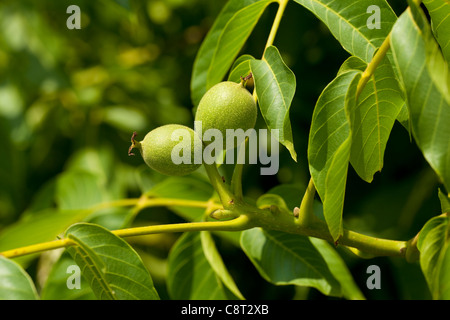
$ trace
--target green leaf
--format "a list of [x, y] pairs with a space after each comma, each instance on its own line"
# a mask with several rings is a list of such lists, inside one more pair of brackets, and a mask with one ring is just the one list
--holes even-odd
[[436, 299], [450, 299], [450, 217], [446, 214], [431, 219], [424, 226], [420, 233], [417, 246], [420, 252], [420, 262], [421, 268], [424, 274], [433, 298]]
[[270, 130], [278, 129], [278, 135], [277, 139], [288, 149], [293, 159], [297, 161], [297, 155], [294, 148], [291, 125], [289, 114], [291, 103], [295, 93], [296, 85], [296, 81], [294, 73], [286, 66], [277, 48], [273, 46], [269, 46], [265, 51], [264, 56], [262, 60], [251, 60], [250, 64], [253, 75], [259, 106], [263, 117]]
[[[320, 20], [326, 24], [330, 31], [346, 51], [366, 62], [370, 62], [374, 53], [388, 35], [392, 26], [396, 20], [396, 15], [385, 0], [361, 0], [357, 1], [351, 0], [342, 0], [338, 1], [332, 0], [294, 0], [315, 14]], [[367, 9], [371, 6], [377, 6], [380, 10], [380, 28], [375, 28], [369, 29], [368, 25], [373, 14], [372, 12], [367, 13]]]
[[445, 0], [424, 0], [423, 2], [428, 10], [428, 12], [431, 18], [433, 32], [441, 48], [446, 61], [450, 63], [450, 3]]
[[131, 10], [130, 1], [128, 0], [114, 0], [115, 4], [116, 3], [123, 8], [128, 10], [129, 11]]
[[105, 107], [102, 110], [103, 121], [108, 124], [122, 131], [127, 133], [135, 131], [140, 132], [144, 131], [149, 125], [145, 114], [142, 110], [128, 106], [111, 106]]
[[355, 282], [347, 266], [341, 257], [336, 250], [326, 241], [321, 239], [310, 237], [309, 239], [316, 249], [319, 252], [326, 262], [329, 269], [333, 275], [339, 283], [341, 287], [343, 297], [347, 299], [354, 300], [364, 300], [365, 298], [361, 291]]
[[222, 282], [234, 295], [240, 299], [244, 300], [245, 299], [239, 290], [237, 286], [232, 277], [228, 271], [223, 261], [221, 256], [216, 247], [212, 236], [210, 232], [206, 231], [201, 231], [200, 234], [203, 252], [210, 265], [216, 273]]
[[154, 287], [152, 279], [148, 271], [139, 256], [127, 242], [111, 233], [106, 229], [97, 225], [85, 223], [81, 223], [71, 226], [66, 232], [66, 237], [77, 244], [67, 249], [74, 260], [80, 267], [82, 273], [89, 283], [94, 293], [98, 299], [105, 300], [151, 300], [160, 299]]
[[36, 289], [33, 282], [30, 277], [21, 266], [14, 262], [0, 255], [0, 300], [35, 300], [39, 299]]
[[243, 232], [241, 238], [241, 247], [264, 279], [276, 285], [294, 285], [314, 287], [326, 295], [341, 296], [340, 286], [329, 269], [326, 262], [321, 255], [315, 248], [308, 237], [273, 231], [267, 231], [260, 228], [253, 228]]
[[441, 179], [447, 190], [450, 190], [450, 128], [449, 124], [450, 114], [450, 76], [449, 69], [432, 35], [426, 18], [420, 10], [413, 3], [399, 18], [392, 31], [391, 42], [391, 47], [401, 80], [406, 91], [413, 136], [425, 158], [433, 169]]
[[220, 278], [212, 267], [205, 255], [202, 245], [199, 232], [185, 232], [178, 240], [172, 248], [169, 254], [168, 263], [168, 267], [167, 286], [170, 297], [175, 300], [222, 300], [230, 298], [226, 289]]
[[[171, 198], [202, 201], [208, 201], [213, 195], [213, 189], [210, 184], [206, 181], [191, 177], [170, 177], [156, 185], [145, 194], [151, 197]], [[198, 208], [175, 206], [171, 206], [170, 209], [186, 220], [191, 221], [202, 219], [205, 209], [203, 208]]]
[[438, 196], [440, 200], [442, 213], [450, 213], [450, 196], [446, 196], [439, 188], [439, 191]]
[[269, 208], [273, 205], [277, 207], [280, 210], [290, 213], [292, 213], [292, 212], [287, 206], [284, 200], [280, 195], [267, 193], [263, 195], [258, 198], [256, 203], [259, 208]]
[[191, 82], [191, 96], [194, 106], [197, 106], [205, 92], [215, 84], [222, 80], [249, 36], [266, 7], [275, 0], [230, 0], [224, 7], [203, 42], [196, 57], [194, 64]]
[[253, 56], [249, 55], [243, 55], [237, 59], [236, 60], [231, 68], [231, 71], [228, 77], [228, 81], [236, 82], [237, 83], [241, 81], [241, 77], [244, 77], [248, 75], [251, 71], [250, 62], [255, 59]]
[[[306, 185], [300, 183], [295, 184], [281, 184], [274, 187], [269, 190], [265, 195], [276, 195], [281, 196], [283, 200], [289, 211], [292, 211], [295, 207], [299, 207], [304, 194], [306, 190]], [[257, 206], [261, 205], [260, 200], [265, 196], [261, 196], [257, 201]]]
[[[177, 177], [170, 177], [161, 182], [156, 185], [146, 193], [149, 196], [165, 198], [171, 198], [192, 200], [207, 201], [211, 199], [214, 195], [214, 190], [209, 182], [192, 175], [191, 176]], [[205, 208], [199, 208], [176, 206], [169, 206], [170, 209], [179, 216], [188, 221], [200, 221], [204, 218]], [[213, 232], [231, 241], [234, 245], [239, 246], [239, 232], [217, 231], [219, 232]]]
[[[392, 68], [386, 56], [381, 62], [365, 86], [360, 95], [357, 103], [351, 111], [350, 115], [352, 127], [352, 145], [351, 149], [350, 162], [355, 170], [362, 179], [368, 182], [372, 182], [374, 174], [382, 169], [385, 149], [394, 123], [405, 104], [402, 92]], [[357, 57], [349, 57], [341, 68], [340, 72], [351, 69], [358, 70], [363, 72], [368, 65]]]
[[[4, 229], [0, 233], [0, 252], [48, 241], [56, 240], [58, 235], [62, 233], [71, 225], [85, 218], [90, 212], [89, 210], [71, 210], [61, 211], [54, 209], [47, 209], [42, 211], [37, 212], [32, 215], [23, 216], [20, 220]], [[15, 259], [22, 264], [33, 259], [37, 255], [28, 255]]]
[[[357, 300], [365, 299], [355, 282], [345, 263], [335, 249], [326, 241], [316, 238], [309, 237], [309, 239], [316, 249], [322, 256], [326, 262], [330, 271], [336, 279], [341, 285], [343, 298]], [[305, 192], [306, 186], [302, 185], [278, 185], [270, 190], [264, 195], [257, 200], [257, 205], [260, 207], [264, 206], [267, 207], [271, 204], [275, 204], [291, 213], [294, 207], [298, 206], [302, 196]], [[314, 205], [314, 210], [317, 217], [323, 219], [322, 210], [322, 204], [316, 199]]]
[[324, 90], [318, 100], [313, 114], [309, 140], [308, 153], [309, 167], [314, 184], [323, 204], [324, 217], [334, 241], [338, 239], [342, 233], [342, 218], [347, 174], [352, 142], [352, 137], [349, 113], [354, 109], [356, 88], [361, 73], [357, 71], [349, 71], [337, 76]]
[[67, 251], [65, 251], [52, 267], [50, 272], [41, 292], [41, 300], [95, 300], [95, 295], [84, 277], [80, 277], [80, 288], [69, 289], [67, 282], [72, 273], [70, 271], [69, 267], [76, 265], [75, 262]]
[[102, 202], [106, 197], [106, 191], [97, 175], [83, 170], [71, 170], [63, 173], [58, 179], [56, 189], [55, 200], [58, 206], [61, 210], [84, 209], [90, 208], [94, 205]]

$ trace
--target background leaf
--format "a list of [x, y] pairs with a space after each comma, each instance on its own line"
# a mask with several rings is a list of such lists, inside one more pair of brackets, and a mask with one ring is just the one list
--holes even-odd
[[[343, 0], [339, 1], [331, 0], [294, 0], [315, 14], [328, 28], [346, 51], [368, 63], [372, 58], [373, 54], [387, 36], [396, 20], [396, 15], [385, 0], [361, 0], [357, 1], [349, 0]], [[367, 21], [373, 13], [366, 13], [367, 7], [374, 5], [380, 8], [380, 28], [369, 29]]]
[[191, 83], [191, 96], [194, 106], [197, 106], [205, 92], [215, 84], [222, 81], [228, 70], [255, 26], [264, 10], [273, 0], [230, 0], [223, 8], [202, 44], [197, 54], [193, 69]]
[[33, 282], [28, 274], [16, 263], [0, 255], [0, 300], [35, 300], [39, 298], [35, 287]]
[[355, 103], [356, 86], [360, 76], [360, 72], [350, 71], [337, 76], [324, 90], [318, 100], [314, 110], [310, 132], [308, 150], [309, 169], [317, 191], [322, 200], [325, 219], [333, 239], [336, 241], [342, 233], [342, 217], [348, 166], [352, 140], [349, 113], [353, 108], [350, 104]]
[[[56, 240], [59, 235], [72, 224], [78, 222], [86, 217], [91, 212], [88, 210], [73, 210], [61, 211], [54, 209], [46, 209], [29, 216], [24, 216], [14, 224], [11, 224], [0, 233], [0, 252], [12, 249], [48, 241]], [[27, 255], [15, 259], [22, 264], [25, 264], [37, 256], [35, 255]]]
[[88, 281], [93, 291], [98, 299], [115, 300], [133, 300], [137, 299], [148, 300], [160, 299], [154, 287], [152, 279], [149, 273], [138, 254], [134, 251], [128, 243], [113, 234], [106, 229], [97, 225], [83, 223], [72, 225], [66, 232], [66, 237], [74, 241], [77, 245], [67, 248], [72, 257], [79, 266], [83, 275]]
[[450, 190], [450, 126], [448, 125], [450, 117], [450, 75], [448, 67], [432, 35], [425, 17], [412, 3], [410, 8], [400, 16], [393, 29], [391, 39], [391, 47], [407, 96], [410, 113], [413, 135], [426, 160], [441, 179], [447, 190]]
[[223, 300], [232, 297], [208, 261], [204, 253], [199, 232], [187, 232], [182, 235], [171, 249], [168, 260], [168, 272], [167, 285], [170, 297], [175, 300]]
[[88, 209], [94, 205], [102, 202], [106, 197], [106, 190], [99, 180], [98, 176], [83, 170], [70, 170], [61, 175], [58, 179], [56, 189], [55, 200], [59, 208], [63, 210], [82, 209]]
[[340, 296], [340, 286], [330, 271], [325, 261], [312, 244], [308, 237], [299, 236], [281, 232], [268, 231], [258, 228], [253, 228], [243, 232], [241, 238], [241, 246], [245, 253], [252, 262], [264, 279], [277, 285], [287, 285], [289, 284], [314, 287], [326, 295]]
[[296, 83], [295, 75], [285, 64], [277, 48], [273, 46], [269, 46], [265, 51], [264, 56], [262, 60], [250, 60], [251, 68], [253, 75], [259, 106], [264, 119], [267, 125], [270, 130], [277, 129], [279, 134], [277, 138], [289, 151], [293, 159], [297, 161], [297, 155], [294, 148], [290, 118], [289, 113], [291, 103], [295, 93]]
[[[202, 179], [198, 179], [191, 177], [169, 177], [156, 185], [146, 193], [150, 196], [165, 198], [171, 198], [204, 201], [208, 201], [213, 195], [213, 189], [210, 184]], [[202, 219], [205, 209], [203, 208], [198, 208], [175, 206], [171, 206], [170, 209], [188, 221], [192, 221]]]

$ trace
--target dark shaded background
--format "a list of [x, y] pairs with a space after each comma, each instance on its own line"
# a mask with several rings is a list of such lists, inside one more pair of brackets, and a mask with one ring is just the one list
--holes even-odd
[[[122, 197], [137, 197], [141, 192], [138, 175], [145, 175], [148, 186], [164, 178], [144, 167], [141, 157], [127, 157], [131, 132], [138, 131], [142, 137], [153, 128], [168, 123], [179, 123], [192, 127], [193, 119], [189, 88], [192, 66], [202, 40], [226, 1], [194, 0], [102, 1], [4, 0], [0, 5], [0, 229], [16, 221], [26, 209], [48, 206], [51, 200], [43, 204], [41, 194], [76, 155], [87, 150], [110, 162], [108, 179], [120, 182], [117, 193]], [[439, 213], [436, 178], [404, 128], [396, 122], [387, 147], [383, 172], [376, 174], [372, 184], [364, 183], [350, 167], [344, 214], [346, 225], [357, 231], [395, 239], [408, 239], [414, 236], [429, 218]], [[254, 199], [278, 184], [305, 184], [309, 178], [306, 157], [309, 128], [314, 105], [323, 88], [334, 78], [340, 65], [348, 56], [324, 25], [308, 11], [292, 1], [288, 6], [275, 41], [285, 61], [297, 76], [297, 90], [291, 109], [291, 119], [298, 162], [292, 161], [287, 150], [281, 149], [281, 169], [276, 177], [260, 176], [258, 167], [246, 169], [244, 192]], [[369, 299], [415, 299], [430, 298], [418, 264], [408, 264], [400, 259], [380, 258], [372, 260], [357, 259], [339, 248], [359, 285]], [[291, 287], [276, 287], [264, 282], [241, 252], [218, 241], [226, 261], [245, 297], [257, 299], [325, 298], [316, 291]], [[257, 57], [261, 56], [277, 7], [274, 3], [265, 12], [242, 51]], [[366, 269], [371, 264], [380, 265], [382, 272], [382, 290], [366, 290]], [[82, 30], [66, 29], [66, 8], [73, 3], [79, 5], [82, 12]], [[152, 217], [164, 222], [177, 220], [167, 209], [152, 209]], [[406, 2], [390, 1], [398, 15], [406, 8]], [[161, 246], [159, 256], [163, 261], [170, 246]], [[154, 280], [162, 289], [165, 280], [163, 276]]]

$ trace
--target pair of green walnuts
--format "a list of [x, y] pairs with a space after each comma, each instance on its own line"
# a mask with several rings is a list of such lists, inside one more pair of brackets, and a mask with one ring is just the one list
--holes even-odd
[[[202, 138], [192, 129], [183, 125], [173, 124], [164, 125], [149, 132], [142, 141], [135, 141], [135, 133], [131, 139], [132, 144], [129, 150], [129, 155], [134, 155], [130, 152], [134, 148], [138, 148], [145, 162], [149, 167], [158, 172], [166, 175], [175, 176], [181, 176], [189, 174], [198, 169], [201, 165], [193, 162], [176, 164], [172, 161], [172, 151], [174, 147], [178, 145], [181, 150], [191, 150], [191, 155], [190, 159], [194, 159], [194, 155], [200, 145], [203, 151], [203, 142], [201, 141], [204, 134], [208, 129], [218, 129], [221, 133], [223, 137], [226, 137], [226, 129], [242, 129], [245, 131], [255, 126], [257, 115], [257, 108], [256, 103], [253, 97], [245, 87], [245, 80], [249, 77], [245, 77], [240, 83], [226, 81], [216, 84], [207, 91], [202, 98], [198, 106], [195, 118], [195, 121], [201, 121], [202, 126]], [[183, 129], [188, 131], [191, 135], [190, 139], [185, 141], [181, 136], [179, 141], [172, 141], [172, 133], [179, 129]]]

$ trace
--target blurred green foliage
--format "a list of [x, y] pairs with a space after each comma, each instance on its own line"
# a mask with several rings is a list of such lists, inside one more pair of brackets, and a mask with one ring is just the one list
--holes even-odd
[[[0, 230], [23, 217], [47, 208], [71, 206], [70, 200], [55, 197], [61, 180], [89, 179], [89, 173], [97, 176], [105, 193], [98, 197], [105, 199], [136, 197], [164, 178], [147, 168], [140, 157], [127, 157], [132, 132], [136, 130], [141, 138], [151, 129], [167, 123], [178, 123], [193, 127], [193, 113], [189, 90], [192, 66], [201, 42], [224, 4], [225, 0], [126, 0], [106, 1], [2, 0], [0, 7]], [[358, 231], [385, 237], [404, 239], [414, 236], [428, 219], [440, 212], [437, 194], [437, 180], [403, 127], [396, 123], [387, 147], [383, 172], [376, 174], [372, 184], [364, 183], [350, 168], [344, 213], [345, 225]], [[291, 122], [299, 163], [294, 163], [285, 149], [281, 148], [280, 170], [277, 176], [260, 176], [258, 168], [246, 168], [244, 191], [253, 199], [279, 184], [305, 184], [309, 178], [306, 154], [310, 122], [315, 103], [323, 88], [334, 78], [339, 67], [348, 55], [321, 22], [300, 6], [289, 3], [275, 41], [285, 61], [297, 76], [297, 89], [291, 109]], [[353, 258], [342, 251], [359, 285], [365, 289], [366, 269], [369, 264], [379, 264], [386, 271], [381, 292], [364, 291], [368, 298], [427, 298], [426, 287], [418, 266], [394, 259], [380, 258], [370, 262]], [[265, 284], [242, 254], [225, 244], [221, 246], [226, 260], [231, 261], [230, 270], [246, 297], [273, 299], [282, 298], [306, 298], [305, 292], [288, 288], [280, 288]], [[276, 5], [270, 5], [241, 52], [260, 58], [275, 14]], [[155, 246], [160, 254], [143, 258], [155, 267], [153, 273], [156, 282], [164, 278], [165, 257], [176, 235], [162, 235], [145, 245]], [[141, 221], [150, 216], [152, 223], [166, 223], [180, 219], [168, 210], [159, 208], [143, 211]], [[75, 3], [82, 9], [81, 30], [70, 30], [66, 27], [67, 7]], [[105, 222], [100, 215], [96, 220], [116, 228], [122, 221], [118, 212], [117, 224], [112, 214]], [[391, 1], [398, 15], [407, 5]], [[308, 297], [321, 298], [321, 294], [310, 292]], [[76, 170], [88, 171], [80, 176]]]

